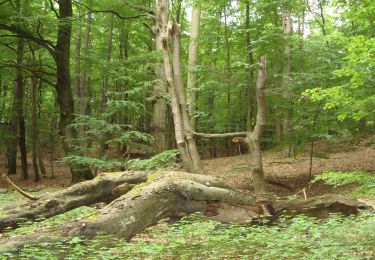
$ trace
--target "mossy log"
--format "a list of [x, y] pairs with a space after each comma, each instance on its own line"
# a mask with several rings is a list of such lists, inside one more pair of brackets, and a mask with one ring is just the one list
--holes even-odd
[[101, 174], [92, 180], [90, 180], [76, 184], [68, 188], [51, 194], [47, 194], [35, 201], [20, 205], [7, 210], [2, 214], [0, 216], [0, 233], [6, 228], [17, 228], [22, 223], [28, 220], [32, 220], [38, 218], [48, 218], [81, 206], [94, 204], [100, 202], [109, 202], [116, 198], [120, 194], [111, 191], [115, 188], [125, 183], [132, 184], [137, 184], [147, 181], [147, 176], [151, 173], [147, 172], [113, 172], [115, 173]]
[[[0, 251], [7, 251], [17, 249], [25, 244], [36, 243], [43, 241], [49, 241], [60, 240], [66, 237], [82, 236], [90, 239], [98, 234], [110, 234], [125, 239], [129, 239], [146, 228], [165, 218], [177, 218], [195, 212], [201, 212], [218, 221], [233, 222], [241, 222], [251, 217], [256, 217], [260, 214], [271, 213], [264, 208], [265, 203], [275, 205], [275, 210], [272, 214], [288, 210], [293, 214], [313, 212], [320, 208], [325, 212], [355, 213], [364, 206], [354, 199], [346, 199], [341, 197], [329, 196], [306, 200], [284, 201], [271, 201], [265, 202], [263, 197], [260, 201], [252, 194], [231, 188], [219, 179], [209, 176], [177, 172], [164, 172], [155, 174], [143, 173], [116, 173], [104, 175], [97, 178], [96, 182], [105, 182], [105, 185], [94, 185], [95, 180], [76, 185], [68, 189], [75, 194], [73, 190], [77, 191], [80, 197], [84, 195], [78, 187], [84, 186], [87, 193], [92, 191], [93, 186], [107, 191], [102, 193], [110, 197], [114, 188], [127, 183], [135, 184], [141, 179], [146, 181], [132, 187], [130, 191], [126, 192], [130, 187], [121, 188], [125, 193], [102, 208], [97, 210], [95, 214], [53, 227], [39, 230], [34, 230], [33, 234], [23, 235], [11, 238], [4, 237], [0, 239], [1, 246]], [[117, 180], [116, 185], [112, 182], [113, 178]], [[117, 176], [110, 179], [110, 175]], [[60, 197], [55, 194], [51, 197]]]

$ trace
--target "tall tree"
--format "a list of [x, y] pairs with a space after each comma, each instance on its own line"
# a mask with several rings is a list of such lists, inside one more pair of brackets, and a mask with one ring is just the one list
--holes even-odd
[[188, 70], [187, 91], [187, 95], [188, 93], [187, 99], [191, 125], [192, 128], [195, 132], [196, 126], [196, 106], [197, 94], [196, 89], [197, 85], [196, 70], [198, 55], [198, 50], [199, 44], [198, 42], [199, 38], [199, 34], [201, 14], [201, 10], [198, 6], [194, 6], [192, 12], [190, 34], [189, 54], [188, 63]]

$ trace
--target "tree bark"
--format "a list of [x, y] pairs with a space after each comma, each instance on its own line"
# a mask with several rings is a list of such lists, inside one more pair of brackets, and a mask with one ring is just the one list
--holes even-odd
[[251, 170], [253, 178], [254, 184], [255, 194], [266, 194], [266, 185], [262, 161], [261, 150], [261, 138], [263, 134], [266, 124], [266, 113], [265, 92], [266, 70], [266, 57], [261, 55], [260, 60], [260, 66], [258, 72], [257, 84], [256, 88], [257, 100], [257, 110], [256, 124], [253, 130], [248, 137], [249, 144], [251, 156]]
[[[157, 153], [159, 153], [166, 150], [168, 146], [167, 139], [167, 104], [165, 98], [163, 97], [167, 91], [165, 75], [165, 72], [162, 64], [158, 64], [156, 70], [156, 75], [159, 80], [154, 86], [153, 92], [153, 96], [157, 98], [153, 104], [153, 112], [152, 117], [151, 126], [153, 130], [154, 143], [154, 147]], [[156, 50], [161, 52], [162, 50], [161, 37], [160, 33], [155, 32], [154, 36], [156, 44]]]
[[198, 6], [194, 6], [192, 12], [190, 35], [189, 53], [188, 64], [187, 96], [187, 102], [190, 118], [190, 122], [192, 130], [195, 131], [196, 129], [196, 116], [195, 118], [196, 110], [197, 95], [196, 91], [197, 83], [196, 70], [198, 55], [199, 44], [198, 44], [200, 24], [201, 14], [201, 10]]

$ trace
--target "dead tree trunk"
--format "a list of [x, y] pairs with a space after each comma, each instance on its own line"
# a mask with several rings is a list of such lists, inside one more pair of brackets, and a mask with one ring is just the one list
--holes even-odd
[[[62, 237], [80, 236], [91, 238], [99, 234], [110, 234], [125, 239], [129, 239], [139, 232], [163, 218], [178, 218], [186, 214], [197, 212], [202, 212], [216, 220], [234, 222], [243, 222], [254, 216], [267, 213], [262, 204], [258, 204], [258, 198], [251, 194], [230, 188], [220, 180], [209, 176], [179, 172], [163, 172], [151, 174], [144, 172], [137, 173], [115, 173], [101, 174], [93, 180], [77, 184], [67, 189], [28, 205], [10, 210], [1, 217], [0, 222], [2, 229], [7, 226], [16, 226], [17, 221], [20, 217], [29, 218], [37, 215], [47, 217], [58, 214], [73, 208], [103, 200], [112, 202], [97, 211], [88, 217], [78, 218], [73, 221], [25, 235], [10, 238], [5, 236], [0, 239], [1, 246], [0, 251], [8, 251], [18, 249], [24, 245], [44, 241], [61, 241]], [[322, 216], [330, 212], [341, 212], [345, 214], [354, 214], [361, 208], [367, 208], [355, 199], [331, 196], [312, 198], [308, 200], [278, 201], [274, 204], [276, 208], [274, 213], [287, 212], [291, 215], [301, 213], [309, 215]], [[243, 212], [241, 219], [225, 217], [237, 209]], [[132, 185], [140, 182], [146, 182], [141, 185]], [[113, 192], [119, 197], [114, 200]], [[29, 211], [31, 215], [27, 215]]]
[[261, 152], [261, 146], [260, 141], [265, 128], [266, 122], [266, 115], [265, 92], [266, 70], [266, 57], [261, 55], [260, 60], [260, 66], [258, 72], [257, 84], [256, 86], [257, 102], [258, 112], [257, 110], [256, 124], [252, 132], [248, 136], [247, 140], [249, 144], [251, 156], [251, 170], [254, 182], [255, 194], [262, 194], [266, 193], [266, 188], [263, 168]]
[[194, 132], [195, 135], [204, 137], [208, 138], [212, 138], [219, 137], [224, 138], [240, 136], [247, 136], [245, 139], [250, 149], [251, 159], [251, 172], [253, 176], [255, 192], [257, 194], [262, 194], [266, 193], [265, 179], [264, 174], [262, 162], [260, 141], [266, 124], [265, 117], [266, 110], [265, 99], [265, 92], [264, 94], [266, 75], [266, 60], [265, 56], [260, 56], [260, 66], [258, 72], [257, 84], [256, 88], [258, 113], [257, 113], [256, 124], [254, 128], [251, 132], [241, 132], [218, 134], [212, 134], [198, 133]]
[[[198, 152], [196, 147], [195, 140], [192, 134], [182, 81], [181, 73], [180, 50], [180, 29], [176, 22], [169, 21], [169, 2], [165, 0], [156, 0], [157, 16], [155, 30], [156, 33], [161, 34], [156, 38], [160, 37], [162, 49], [165, 75], [171, 104], [170, 104], [172, 112], [175, 130], [175, 137], [178, 149], [180, 153], [184, 167], [187, 171], [191, 171], [197, 173], [201, 172], [202, 168]], [[171, 33], [172, 34], [173, 40], [173, 68], [171, 62], [171, 57], [168, 40]]]

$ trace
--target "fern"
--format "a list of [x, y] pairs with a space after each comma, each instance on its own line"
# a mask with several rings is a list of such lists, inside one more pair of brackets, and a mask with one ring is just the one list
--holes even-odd
[[132, 170], [145, 170], [166, 169], [170, 169], [174, 167], [175, 166], [176, 158], [178, 154], [178, 150], [170, 150], [163, 152], [149, 159], [141, 160], [142, 159], [137, 159], [129, 160], [128, 163], [127, 167]]

